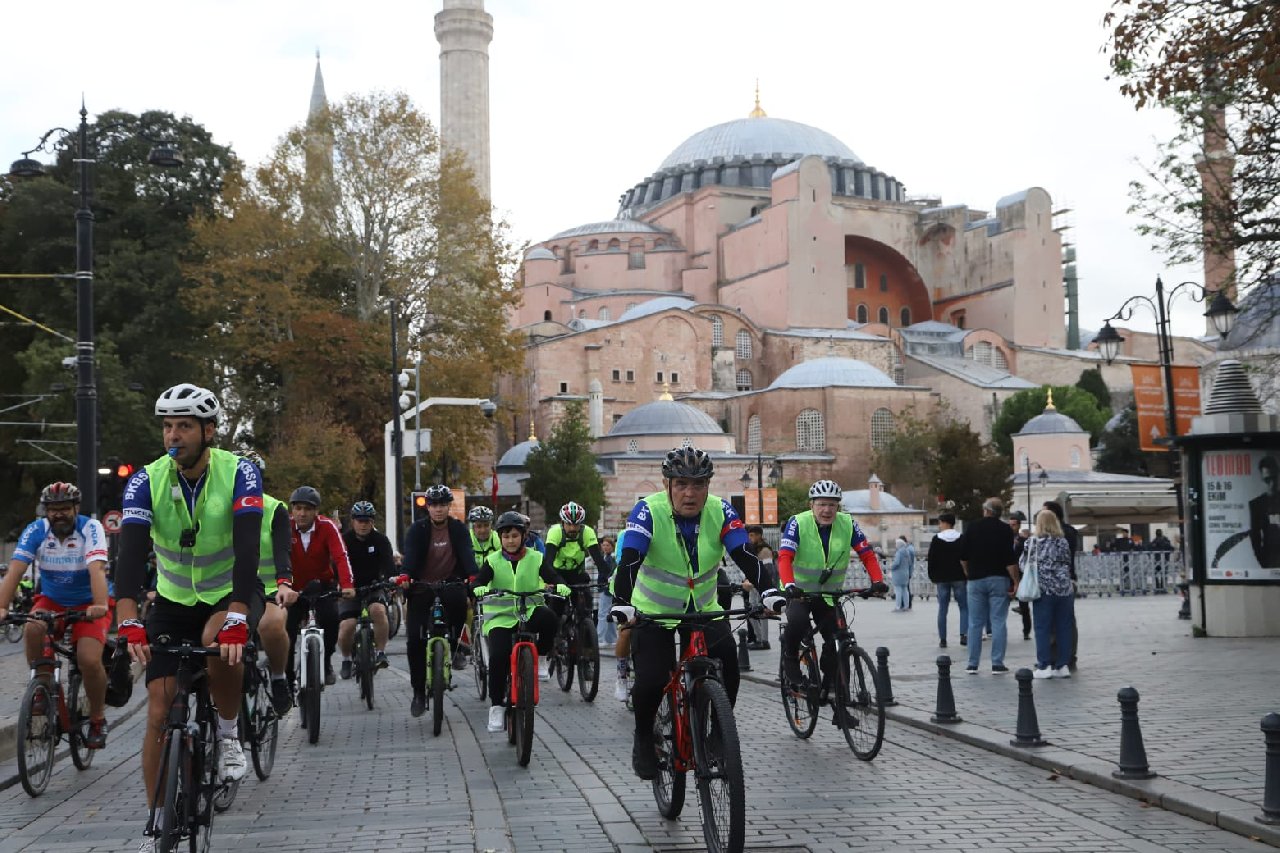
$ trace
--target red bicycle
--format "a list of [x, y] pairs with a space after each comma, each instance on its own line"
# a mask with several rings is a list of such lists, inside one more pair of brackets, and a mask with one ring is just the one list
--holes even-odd
[[512, 592], [503, 590], [492, 592], [480, 598], [478, 604], [493, 598], [515, 599], [517, 624], [514, 634], [507, 681], [505, 722], [509, 743], [516, 745], [518, 765], [527, 766], [530, 760], [534, 723], [535, 709], [540, 697], [538, 678], [538, 654], [536, 646], [536, 634], [528, 629], [527, 623], [533, 609], [529, 604], [530, 600], [556, 596], [543, 590], [524, 592]]

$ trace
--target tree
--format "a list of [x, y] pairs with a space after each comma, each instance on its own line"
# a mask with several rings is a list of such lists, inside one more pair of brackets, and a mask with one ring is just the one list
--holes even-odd
[[1053, 386], [1034, 389], [1028, 389], [1014, 394], [1005, 400], [992, 427], [993, 442], [1007, 460], [1013, 456], [1012, 434], [1020, 431], [1027, 422], [1045, 411], [1048, 391], [1051, 390], [1056, 411], [1071, 418], [1085, 431], [1091, 434], [1091, 443], [1096, 443], [1111, 414], [1101, 408], [1093, 394], [1074, 386]]
[[783, 479], [777, 483], [777, 493], [778, 515], [779, 522], [784, 525], [792, 517], [808, 509], [808, 484], [802, 481], [789, 479]]
[[894, 432], [888, 441], [876, 451], [873, 460], [874, 471], [888, 484], [895, 495], [909, 505], [924, 506], [938, 494], [934, 488], [935, 461], [939, 425], [951, 417], [948, 410], [921, 419], [912, 408], [897, 416]]
[[1166, 476], [1170, 474], [1170, 453], [1142, 451], [1140, 444], [1137, 423], [1136, 403], [1131, 403], [1110, 422], [1110, 428], [1104, 432], [1099, 443], [1096, 470], [1108, 473], [1125, 474], [1137, 476]]
[[1082, 372], [1075, 386], [1093, 395], [1100, 408], [1106, 411], [1111, 410], [1111, 395], [1103, 377], [1100, 368], [1089, 368]]
[[1103, 22], [1110, 30], [1108, 42], [1110, 65], [1123, 93], [1139, 107], [1171, 108], [1178, 116], [1181, 131], [1161, 147], [1158, 161], [1147, 167], [1147, 181], [1132, 183], [1133, 211], [1141, 215], [1139, 229], [1174, 263], [1198, 262], [1204, 254], [1236, 258], [1236, 284], [1243, 289], [1254, 285], [1280, 265], [1280, 92], [1280, 5], [1270, 0], [1118, 0]]
[[329, 513], [335, 508], [345, 510], [357, 496], [370, 493], [360, 490], [360, 479], [363, 472], [362, 448], [360, 440], [351, 427], [337, 420], [332, 410], [323, 403], [313, 401], [289, 412], [281, 439], [271, 453], [264, 476], [264, 483], [275, 497], [286, 501], [294, 488], [306, 484], [318, 489], [324, 501], [324, 510]]
[[604, 503], [604, 482], [596, 467], [596, 459], [590, 448], [592, 440], [581, 402], [574, 401], [566, 405], [563, 417], [555, 424], [549, 437], [530, 452], [525, 464], [529, 474], [527, 490], [528, 497], [543, 507], [549, 519], [554, 518], [560, 507], [572, 499], [586, 508], [588, 523], [598, 523]]

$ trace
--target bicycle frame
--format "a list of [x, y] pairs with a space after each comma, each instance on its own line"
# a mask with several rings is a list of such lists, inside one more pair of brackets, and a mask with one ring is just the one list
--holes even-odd
[[50, 668], [50, 687], [57, 704], [58, 734], [69, 733], [72, 727], [66, 695], [61, 676], [62, 670], [62, 659], [67, 659], [69, 675], [80, 675], [76, 650], [62, 639], [68, 627], [78, 621], [89, 621], [78, 611], [68, 611], [45, 616], [26, 614], [13, 614], [25, 622], [36, 621], [41, 622], [46, 626], [42, 659], [30, 669], [30, 680], [39, 677], [41, 668]]
[[[300, 596], [300, 600], [308, 607], [308, 618], [301, 631], [295, 644], [298, 654], [297, 681], [299, 689], [303, 690], [311, 686], [307, 679], [309, 648], [310, 644], [305, 641], [311, 637], [318, 637], [323, 651], [324, 643], [324, 631], [319, 627], [316, 615], [316, 607], [321, 600], [337, 594], [333, 592], [327, 592], [317, 596]], [[323, 679], [318, 686], [323, 689]]]

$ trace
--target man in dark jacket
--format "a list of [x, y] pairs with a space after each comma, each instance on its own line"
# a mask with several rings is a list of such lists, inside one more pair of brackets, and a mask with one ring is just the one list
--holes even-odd
[[1009, 671], [1004, 662], [1007, 640], [1007, 618], [1011, 592], [1016, 587], [1020, 573], [1014, 558], [1014, 534], [1009, 525], [999, 519], [1004, 505], [998, 497], [992, 497], [983, 502], [983, 517], [969, 525], [962, 539], [961, 562], [967, 581], [969, 616], [969, 654], [966, 673], [977, 674], [981, 655], [983, 627], [989, 619], [993, 630], [991, 656], [993, 674], [1004, 674]]
[[[451, 490], [445, 485], [434, 485], [427, 490], [427, 517], [415, 522], [406, 533], [403, 572], [397, 580], [402, 587], [409, 590], [406, 624], [406, 638], [412, 691], [411, 715], [418, 718], [426, 711], [426, 639], [424, 630], [437, 595], [441, 600], [449, 630], [450, 642], [456, 649], [467, 612], [467, 590], [464, 584], [477, 573], [469, 530], [464, 522], [450, 517], [448, 511], [453, 498]], [[460, 581], [459, 585], [434, 589], [426, 584]], [[419, 584], [411, 589], [411, 582]]]
[[938, 610], [937, 623], [941, 649], [947, 646], [947, 618], [951, 597], [955, 598], [959, 611], [960, 644], [964, 646], [967, 642], [968, 620], [968, 606], [965, 576], [960, 560], [961, 546], [961, 533], [955, 529], [956, 518], [953, 513], [945, 512], [938, 516], [939, 531], [931, 540], [927, 557], [928, 577], [937, 587]]

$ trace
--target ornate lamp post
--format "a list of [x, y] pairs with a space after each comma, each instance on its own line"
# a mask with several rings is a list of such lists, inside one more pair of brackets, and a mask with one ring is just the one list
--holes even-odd
[[1028, 524], [1034, 528], [1034, 520], [1035, 514], [1032, 509], [1031, 492], [1032, 479], [1031, 474], [1032, 469], [1039, 469], [1038, 479], [1041, 487], [1043, 488], [1049, 480], [1049, 474], [1039, 463], [1031, 461], [1029, 458], [1024, 456], [1024, 462], [1026, 477], [1026, 492]]

